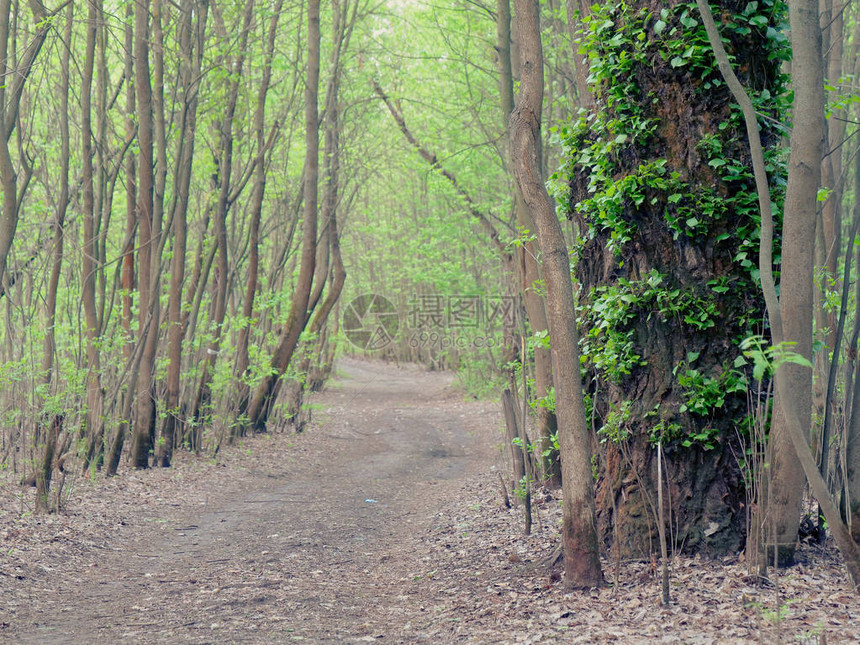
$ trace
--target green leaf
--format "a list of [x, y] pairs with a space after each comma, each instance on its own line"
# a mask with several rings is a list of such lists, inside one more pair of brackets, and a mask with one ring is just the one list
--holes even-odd
[[663, 20], [658, 20], [654, 25], [653, 29], [654, 29], [655, 34], [659, 35], [664, 30], [667, 25], [666, 24]]
[[684, 67], [688, 62], [679, 56], [675, 56], [670, 62], [670, 64], [673, 68]]

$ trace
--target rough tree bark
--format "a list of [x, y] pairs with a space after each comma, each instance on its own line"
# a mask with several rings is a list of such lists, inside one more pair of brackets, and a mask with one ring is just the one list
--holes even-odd
[[540, 171], [539, 152], [541, 108], [543, 94], [542, 49], [539, 26], [539, 3], [534, 0], [515, 0], [522, 65], [520, 96], [511, 117], [511, 135], [515, 174], [523, 197], [534, 217], [544, 265], [548, 294], [549, 323], [556, 392], [556, 408], [561, 449], [563, 496], [562, 537], [567, 587], [585, 587], [599, 585], [603, 581], [596, 528], [591, 462], [590, 435], [584, 409], [581, 380], [576, 315], [568, 252], [557, 216], [548, 196]]
[[[577, 251], [576, 273], [581, 283], [582, 326], [595, 424], [602, 442], [597, 489], [598, 522], [602, 537], [623, 555], [646, 558], [656, 545], [656, 443], [663, 443], [673, 548], [715, 555], [742, 549], [745, 537], [745, 486], [736, 456], [740, 449], [737, 432], [747, 414], [746, 382], [739, 341], [761, 330], [765, 304], [756, 287], [756, 266], [749, 257], [757, 250], [756, 195], [744, 125], [709, 51], [690, 48], [691, 60], [666, 54], [669, 43], [704, 37], [701, 26], [686, 6], [649, 2], [643, 6], [595, 7], [587, 38], [592, 64], [593, 91], [597, 108], [571, 137], [571, 210], [581, 226], [582, 242]], [[733, 29], [726, 38], [730, 53], [742, 62], [741, 75], [752, 91], [780, 95], [780, 50], [767, 49], [761, 33]], [[770, 120], [762, 118], [762, 135], [766, 149], [778, 143], [781, 135]], [[778, 6], [761, 15], [771, 27], [783, 21]], [[720, 2], [716, 8], [728, 22], [738, 6]], [[776, 111], [777, 104], [762, 100], [758, 109]]]

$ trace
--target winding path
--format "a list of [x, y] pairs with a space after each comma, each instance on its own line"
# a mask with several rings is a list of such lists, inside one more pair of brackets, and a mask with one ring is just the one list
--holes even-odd
[[[32, 590], [35, 610], [29, 615], [19, 605], [9, 629], [0, 632], [0, 638], [19, 643], [341, 643], [374, 641], [421, 642], [422, 599], [414, 594], [410, 576], [423, 557], [413, 536], [431, 526], [435, 512], [474, 469], [487, 468], [492, 458], [491, 437], [496, 424], [495, 405], [465, 402], [450, 387], [451, 376], [343, 359], [338, 366], [339, 377], [315, 400], [314, 423], [300, 440], [311, 448], [298, 459], [285, 457], [280, 468], [249, 472], [240, 485], [211, 491], [208, 503], [165, 521], [147, 531], [138, 531], [109, 546], [97, 565], [74, 573], [73, 579], [48, 576]], [[288, 435], [271, 445], [289, 446]]]

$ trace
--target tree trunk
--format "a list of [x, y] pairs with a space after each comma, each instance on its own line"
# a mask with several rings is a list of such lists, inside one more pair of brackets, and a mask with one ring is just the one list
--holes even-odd
[[[135, 267], [134, 254], [137, 225], [136, 209], [137, 195], [137, 162], [134, 154], [127, 154], [124, 161], [125, 177], [126, 215], [124, 242], [122, 250], [121, 281], [122, 288], [120, 322], [123, 335], [123, 357], [126, 362], [133, 360], [134, 348], [134, 339], [132, 329], [132, 292], [135, 286]], [[116, 475], [127, 434], [131, 425], [131, 414], [136, 382], [136, 368], [131, 381], [122, 389], [120, 406], [122, 413], [117, 423], [107, 457], [105, 475], [109, 477]], [[134, 84], [131, 80], [134, 74], [134, 5], [129, 3], [126, 7], [125, 46], [125, 77], [126, 81], [125, 128], [128, 141], [132, 141], [135, 136], [135, 121], [136, 105]]]
[[150, 306], [153, 300], [152, 268], [158, 241], [153, 238], [154, 194], [153, 134], [153, 107], [149, 57], [149, 26], [150, 0], [143, 0], [134, 5], [134, 78], [136, 95], [138, 143], [139, 151], [139, 176], [136, 214], [139, 234], [138, 261], [138, 340], [143, 346], [137, 382], [131, 461], [135, 468], [149, 468], [149, 456], [153, 446], [155, 411], [152, 377], [154, 367], [157, 333], [156, 311]]
[[[249, 344], [259, 273], [259, 237], [266, 182], [267, 156], [273, 140], [267, 141], [265, 130], [265, 106], [272, 74], [272, 65], [278, 21], [283, 1], [278, 0], [268, 30], [262, 79], [258, 95], [254, 118], [254, 130], [257, 147], [254, 172], [254, 183], [251, 200], [251, 218], [249, 234], [249, 249], [248, 276], [242, 310], [242, 324], [239, 331], [234, 372], [237, 382], [237, 399], [240, 413], [247, 407], [250, 388], [246, 380], [249, 364]], [[273, 138], [277, 132], [277, 123], [272, 132]], [[241, 431], [241, 425], [235, 427], [235, 431]]]
[[[314, 345], [307, 348], [297, 372], [299, 378], [291, 382], [288, 396], [287, 411], [297, 432], [303, 431], [307, 417], [303, 413], [304, 394], [311, 386], [311, 373], [316, 366], [313, 360], [321, 355], [324, 343], [328, 342], [324, 333], [329, 315], [340, 297], [346, 278], [346, 272], [341, 255], [337, 215], [340, 199], [340, 83], [343, 72], [341, 62], [342, 54], [348, 48], [357, 15], [356, 5], [350, 18], [346, 4], [335, 0], [332, 5], [333, 17], [333, 46], [330, 61], [330, 76], [326, 87], [325, 103], [323, 160], [324, 168], [323, 195], [321, 209], [321, 218], [324, 231], [319, 240], [314, 290], [310, 298], [309, 310], [315, 312], [308, 328]], [[318, 309], [316, 309], [326, 284], [328, 288]]]
[[270, 413], [278, 394], [281, 378], [290, 362], [301, 334], [307, 323], [309, 315], [308, 309], [316, 260], [319, 147], [318, 97], [320, 62], [320, 23], [319, 0], [308, 0], [308, 54], [305, 106], [306, 155], [305, 160], [303, 238], [300, 271], [288, 318], [271, 361], [272, 373], [263, 378], [250, 402], [246, 416], [251, 427], [258, 431], [264, 430]]
[[[604, 448], [598, 464], [597, 503], [600, 534], [623, 557], [649, 557], [657, 546], [655, 445], [663, 443], [666, 486], [669, 492], [671, 548], [716, 555], [741, 549], [745, 540], [744, 483], [736, 455], [741, 454], [737, 433], [748, 413], [746, 395], [748, 381], [739, 342], [763, 329], [764, 303], [757, 282], [755, 257], [758, 247], [757, 195], [744, 123], [708, 49], [688, 46], [706, 34], [687, 6], [650, 2], [639, 8], [594, 6], [586, 37], [597, 109], [568, 132], [570, 210], [579, 223], [580, 239], [573, 261], [581, 283], [582, 333], [592, 419]], [[757, 30], [730, 32], [729, 52], [744, 63], [739, 74], [754, 93], [781, 94], [780, 59], [786, 52], [762, 37], [766, 29], [782, 23], [777, 9]], [[767, 150], [780, 141], [772, 121], [759, 121]], [[779, 118], [776, 100], [761, 101], [758, 109]], [[716, 8], [728, 21], [736, 7], [728, 3]], [[669, 41], [682, 50], [665, 56]], [[779, 202], [778, 183], [774, 182], [774, 201]]]
[[[824, 139], [824, 111], [823, 67], [817, 2], [806, 0], [790, 3], [793, 48], [798, 46], [813, 49], [807, 55], [793, 56], [792, 83], [795, 93], [788, 182], [786, 192], [782, 241], [782, 267], [780, 275], [780, 306], [783, 324], [783, 340], [790, 344], [790, 350], [811, 361], [813, 333], [813, 280], [815, 223]], [[771, 478], [768, 498], [770, 502], [768, 514], [775, 527], [775, 536], [766, 535], [768, 554], [776, 548], [779, 566], [793, 565], [804, 485], [804, 473], [791, 441], [786, 418], [786, 404], [781, 393], [790, 390], [808, 444], [812, 409], [812, 371], [807, 367], [793, 362], [779, 367], [784, 376], [786, 388], [777, 390], [769, 445]]]
[[102, 452], [103, 434], [102, 409], [103, 405], [99, 341], [100, 325], [96, 303], [96, 286], [98, 249], [97, 245], [96, 220], [97, 216], [95, 203], [92, 137], [92, 105], [91, 101], [95, 56], [97, 29], [101, 16], [101, 2], [94, 0], [89, 3], [87, 21], [87, 32], [81, 95], [81, 156], [83, 168], [83, 209], [84, 231], [82, 269], [82, 301], [85, 317], [87, 345], [87, 379], [86, 448], [83, 461], [83, 470], [90, 468]]
[[[0, 86], [0, 188], [3, 194], [0, 216], [0, 294], [3, 290], [7, 260], [16, 232], [22, 196], [18, 194], [18, 177], [9, 147], [9, 142], [17, 124], [19, 107], [24, 87], [34, 67], [35, 61], [52, 26], [43, 5], [37, 2], [29, 3], [34, 13], [35, 32], [22, 54], [16, 51], [16, 41], [12, 23], [13, 6], [11, 0], [0, 0], [0, 67], [4, 81]], [[28, 183], [29, 175], [22, 186]]]
[[215, 208], [214, 230], [217, 248], [217, 261], [216, 265], [214, 311], [210, 320], [213, 336], [201, 368], [201, 374], [192, 410], [192, 417], [196, 427], [205, 423], [211, 402], [211, 385], [216, 362], [221, 348], [221, 333], [226, 314], [227, 306], [229, 273], [227, 227], [227, 217], [231, 201], [234, 139], [233, 126], [245, 59], [246, 48], [255, 6], [253, 0], [245, 4], [237, 56], [227, 60], [232, 72], [228, 79], [225, 111], [219, 127], [218, 171], [217, 178], [219, 192]]
[[176, 442], [177, 430], [181, 430], [183, 416], [180, 409], [180, 384], [184, 330], [182, 318], [182, 288], [185, 277], [185, 269], [187, 238], [187, 219], [191, 173], [193, 165], [199, 95], [199, 80], [202, 64], [202, 54], [205, 41], [205, 29], [208, 12], [208, 4], [205, 0], [198, 5], [192, 0], [183, 0], [180, 9], [178, 36], [181, 59], [179, 75], [180, 90], [183, 97], [180, 113], [175, 158], [179, 160], [175, 167], [173, 183], [174, 195], [171, 213], [173, 232], [173, 250], [168, 305], [168, 361], [165, 406], [165, 418], [161, 433], [163, 440], [157, 451], [157, 463], [163, 467], [169, 467]]
[[539, 150], [543, 88], [543, 58], [539, 27], [539, 2], [527, 0], [515, 0], [522, 64], [521, 93], [511, 119], [512, 154], [515, 174], [523, 197], [535, 219], [547, 283], [550, 333], [556, 392], [556, 409], [562, 461], [563, 507], [562, 534], [567, 587], [585, 587], [599, 585], [603, 581], [596, 528], [591, 462], [591, 443], [583, 405], [576, 317], [568, 254], [559, 222], [546, 190], [540, 171]]
[[[64, 251], [64, 229], [69, 200], [69, 171], [70, 149], [69, 120], [70, 48], [65, 48], [61, 56], [61, 76], [58, 89], [60, 101], [58, 118], [61, 142], [60, 171], [60, 192], [56, 206], [57, 210], [54, 224], [54, 252], [46, 301], [47, 322], [41, 368], [43, 384], [49, 388], [53, 380], [55, 348], [55, 331], [57, 298]], [[36, 481], [36, 510], [43, 512], [50, 510], [49, 495], [57, 448], [59, 431], [62, 427], [62, 414], [57, 410], [48, 415], [43, 408], [40, 416], [44, 445], [41, 463], [38, 469]], [[69, 6], [64, 31], [65, 42], [71, 42], [73, 19], [73, 7]]]
[[[538, 292], [537, 285], [541, 279], [537, 244], [527, 239], [519, 248], [517, 265], [526, 312], [532, 334], [544, 334], [549, 330], [544, 299]], [[500, 69], [499, 80], [502, 113], [506, 130], [514, 105], [513, 80], [510, 41], [510, 0], [497, 0], [497, 48]], [[546, 483], [557, 488], [561, 483], [561, 471], [557, 453], [553, 448], [552, 436], [558, 431], [555, 412], [545, 405], [539, 405], [536, 414], [539, 433], [541, 473]], [[542, 346], [534, 348], [535, 380], [535, 397], [539, 400], [544, 399], [550, 392], [553, 386], [551, 356], [550, 351]], [[514, 182], [516, 212], [518, 225], [525, 236], [534, 233], [535, 225], [531, 213], [524, 201], [518, 185]], [[510, 144], [508, 140], [506, 147], [510, 159]]]

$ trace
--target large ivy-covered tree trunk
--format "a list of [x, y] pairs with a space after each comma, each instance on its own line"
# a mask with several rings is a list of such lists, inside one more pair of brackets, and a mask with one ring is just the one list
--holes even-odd
[[[599, 527], [607, 544], [616, 541], [622, 555], [643, 556], [657, 549], [656, 443], [663, 442], [667, 462], [669, 533], [677, 549], [715, 554], [738, 550], [744, 541], [745, 501], [741, 438], [746, 432], [748, 374], [739, 345], [744, 338], [764, 331], [764, 306], [757, 283], [758, 210], [751, 162], [742, 117], [720, 75], [694, 3], [648, 1], [604, 4], [585, 20], [584, 40], [589, 54], [595, 109], [564, 134], [569, 150], [569, 206], [582, 231], [575, 253], [584, 362], [598, 446], [597, 506]], [[773, 1], [711, 3], [734, 65], [761, 113], [774, 119], [760, 119], [765, 146], [771, 148], [780, 135], [776, 127], [784, 83], [778, 67], [787, 54], [781, 26], [785, 7]], [[782, 164], [772, 150], [768, 153], [775, 201], [781, 200]]]

